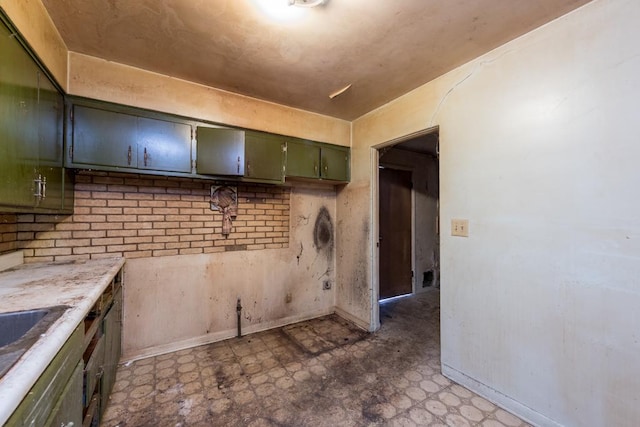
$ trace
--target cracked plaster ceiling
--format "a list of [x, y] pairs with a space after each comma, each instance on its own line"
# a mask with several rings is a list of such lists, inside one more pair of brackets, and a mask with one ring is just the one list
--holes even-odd
[[[348, 120], [352, 120], [390, 101], [474, 58], [588, 2], [588, 0], [329, 0], [326, 5], [315, 8], [297, 8], [286, 6], [286, 0], [42, 0], [69, 49], [73, 51], [281, 104]], [[298, 13], [291, 19], [276, 19], [262, 9], [269, 4], [275, 8], [279, 3], [290, 13]], [[328, 95], [350, 84], [352, 88], [331, 100]]]

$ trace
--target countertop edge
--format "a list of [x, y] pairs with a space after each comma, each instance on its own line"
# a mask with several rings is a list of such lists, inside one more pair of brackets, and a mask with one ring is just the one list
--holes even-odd
[[125, 260], [121, 258], [113, 258], [114, 263], [96, 281], [95, 286], [76, 304], [67, 309], [63, 314], [49, 329], [46, 335], [36, 342], [0, 380], [0, 425], [4, 425], [50, 363], [78, 326], [84, 319], [100, 296], [124, 264]]

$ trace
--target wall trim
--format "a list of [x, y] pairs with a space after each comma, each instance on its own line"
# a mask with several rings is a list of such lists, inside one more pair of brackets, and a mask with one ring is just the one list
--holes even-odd
[[334, 307], [334, 313], [343, 318], [358, 327], [364, 330], [370, 332], [374, 332], [370, 328], [369, 320], [360, 319], [345, 311], [345, 310], [338, 307]]
[[[225, 330], [195, 337], [185, 340], [173, 342], [169, 344], [156, 346], [147, 348], [128, 354], [122, 356], [121, 362], [130, 362], [190, 348], [222, 341], [237, 337], [237, 328]], [[288, 317], [254, 325], [244, 326], [242, 328], [243, 337], [251, 334], [285, 326], [287, 325], [333, 314], [335, 313], [334, 308], [330, 308]]]
[[544, 427], [562, 427], [562, 425], [527, 406], [500, 392], [474, 379], [442, 362], [442, 374], [446, 377], [464, 386], [470, 390], [512, 413], [529, 423], [535, 426]]

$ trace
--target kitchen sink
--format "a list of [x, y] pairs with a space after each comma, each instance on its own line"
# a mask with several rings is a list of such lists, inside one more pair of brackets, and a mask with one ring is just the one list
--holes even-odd
[[49, 328], [64, 312], [69, 307], [65, 306], [55, 306], [28, 310], [4, 313], [0, 313], [0, 379], [23, 354], [46, 333]]

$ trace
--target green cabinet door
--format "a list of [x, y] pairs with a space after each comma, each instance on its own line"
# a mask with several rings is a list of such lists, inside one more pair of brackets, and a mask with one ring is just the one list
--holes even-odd
[[321, 148], [321, 175], [322, 179], [341, 181], [349, 181], [350, 177], [349, 158], [349, 147], [323, 145]]
[[191, 127], [186, 124], [148, 118], [137, 117], [137, 130], [138, 168], [161, 171], [182, 172], [191, 173]]
[[82, 426], [82, 414], [83, 406], [82, 402], [83, 396], [83, 376], [82, 361], [77, 366], [61, 395], [49, 418], [45, 423], [45, 426], [55, 427]]
[[35, 205], [35, 180], [37, 176], [38, 150], [37, 120], [38, 68], [15, 37], [6, 26], [0, 23], [0, 93], [0, 206], [22, 207], [27, 208]]
[[294, 138], [288, 138], [287, 142], [286, 165], [286, 176], [294, 178], [306, 178], [347, 182], [350, 178], [350, 166], [349, 161], [350, 149], [346, 147], [310, 141]]
[[286, 176], [290, 177], [307, 178], [313, 178], [318, 179], [320, 176], [320, 146], [312, 142], [299, 139], [288, 138], [286, 151]]
[[71, 163], [75, 165], [104, 166], [108, 168], [121, 168], [191, 173], [191, 127], [187, 124], [139, 116], [77, 104], [72, 106], [72, 134]]
[[[11, 416], [5, 425], [7, 427], [32, 426], [46, 426], [54, 413], [61, 397], [65, 397], [64, 390], [68, 388], [69, 380], [77, 382], [78, 366], [82, 356], [82, 347], [84, 331], [82, 323], [70, 337], [42, 374]], [[64, 403], [65, 407], [73, 406], [76, 412], [76, 404], [82, 411], [82, 397], [71, 405]], [[80, 368], [80, 377], [82, 372]]]
[[212, 175], [243, 176], [245, 172], [245, 131], [233, 129], [204, 127], [197, 127], [196, 135], [197, 147], [196, 170], [198, 174]]
[[276, 182], [280, 183], [284, 181], [284, 151], [283, 146], [284, 142], [284, 138], [276, 135], [272, 135], [259, 132], [247, 131], [245, 142], [245, 172], [244, 177], [250, 180]]
[[38, 80], [39, 86], [37, 127], [38, 133], [38, 174], [42, 177], [41, 196], [36, 203], [37, 208], [56, 210], [63, 210], [63, 198], [65, 194], [65, 177], [66, 171], [63, 170], [63, 127], [64, 105], [62, 96], [44, 74], [38, 73]]
[[117, 366], [121, 356], [122, 294], [122, 287], [114, 295], [114, 300], [113, 304], [103, 320], [105, 345], [104, 346], [104, 356], [103, 375], [101, 381], [101, 412], [103, 412], [107, 405], [109, 396], [115, 382]]
[[138, 152], [136, 143], [137, 123], [137, 117], [130, 115], [79, 105], [74, 105], [72, 115], [73, 126], [71, 159], [74, 164], [80, 164], [132, 168], [136, 168], [138, 163], [137, 156]]
[[0, 53], [3, 58], [0, 65], [0, 207], [7, 211], [30, 212], [60, 212], [63, 208], [64, 187], [63, 154], [63, 122], [64, 108], [62, 95], [20, 43], [17, 36], [0, 23]]

